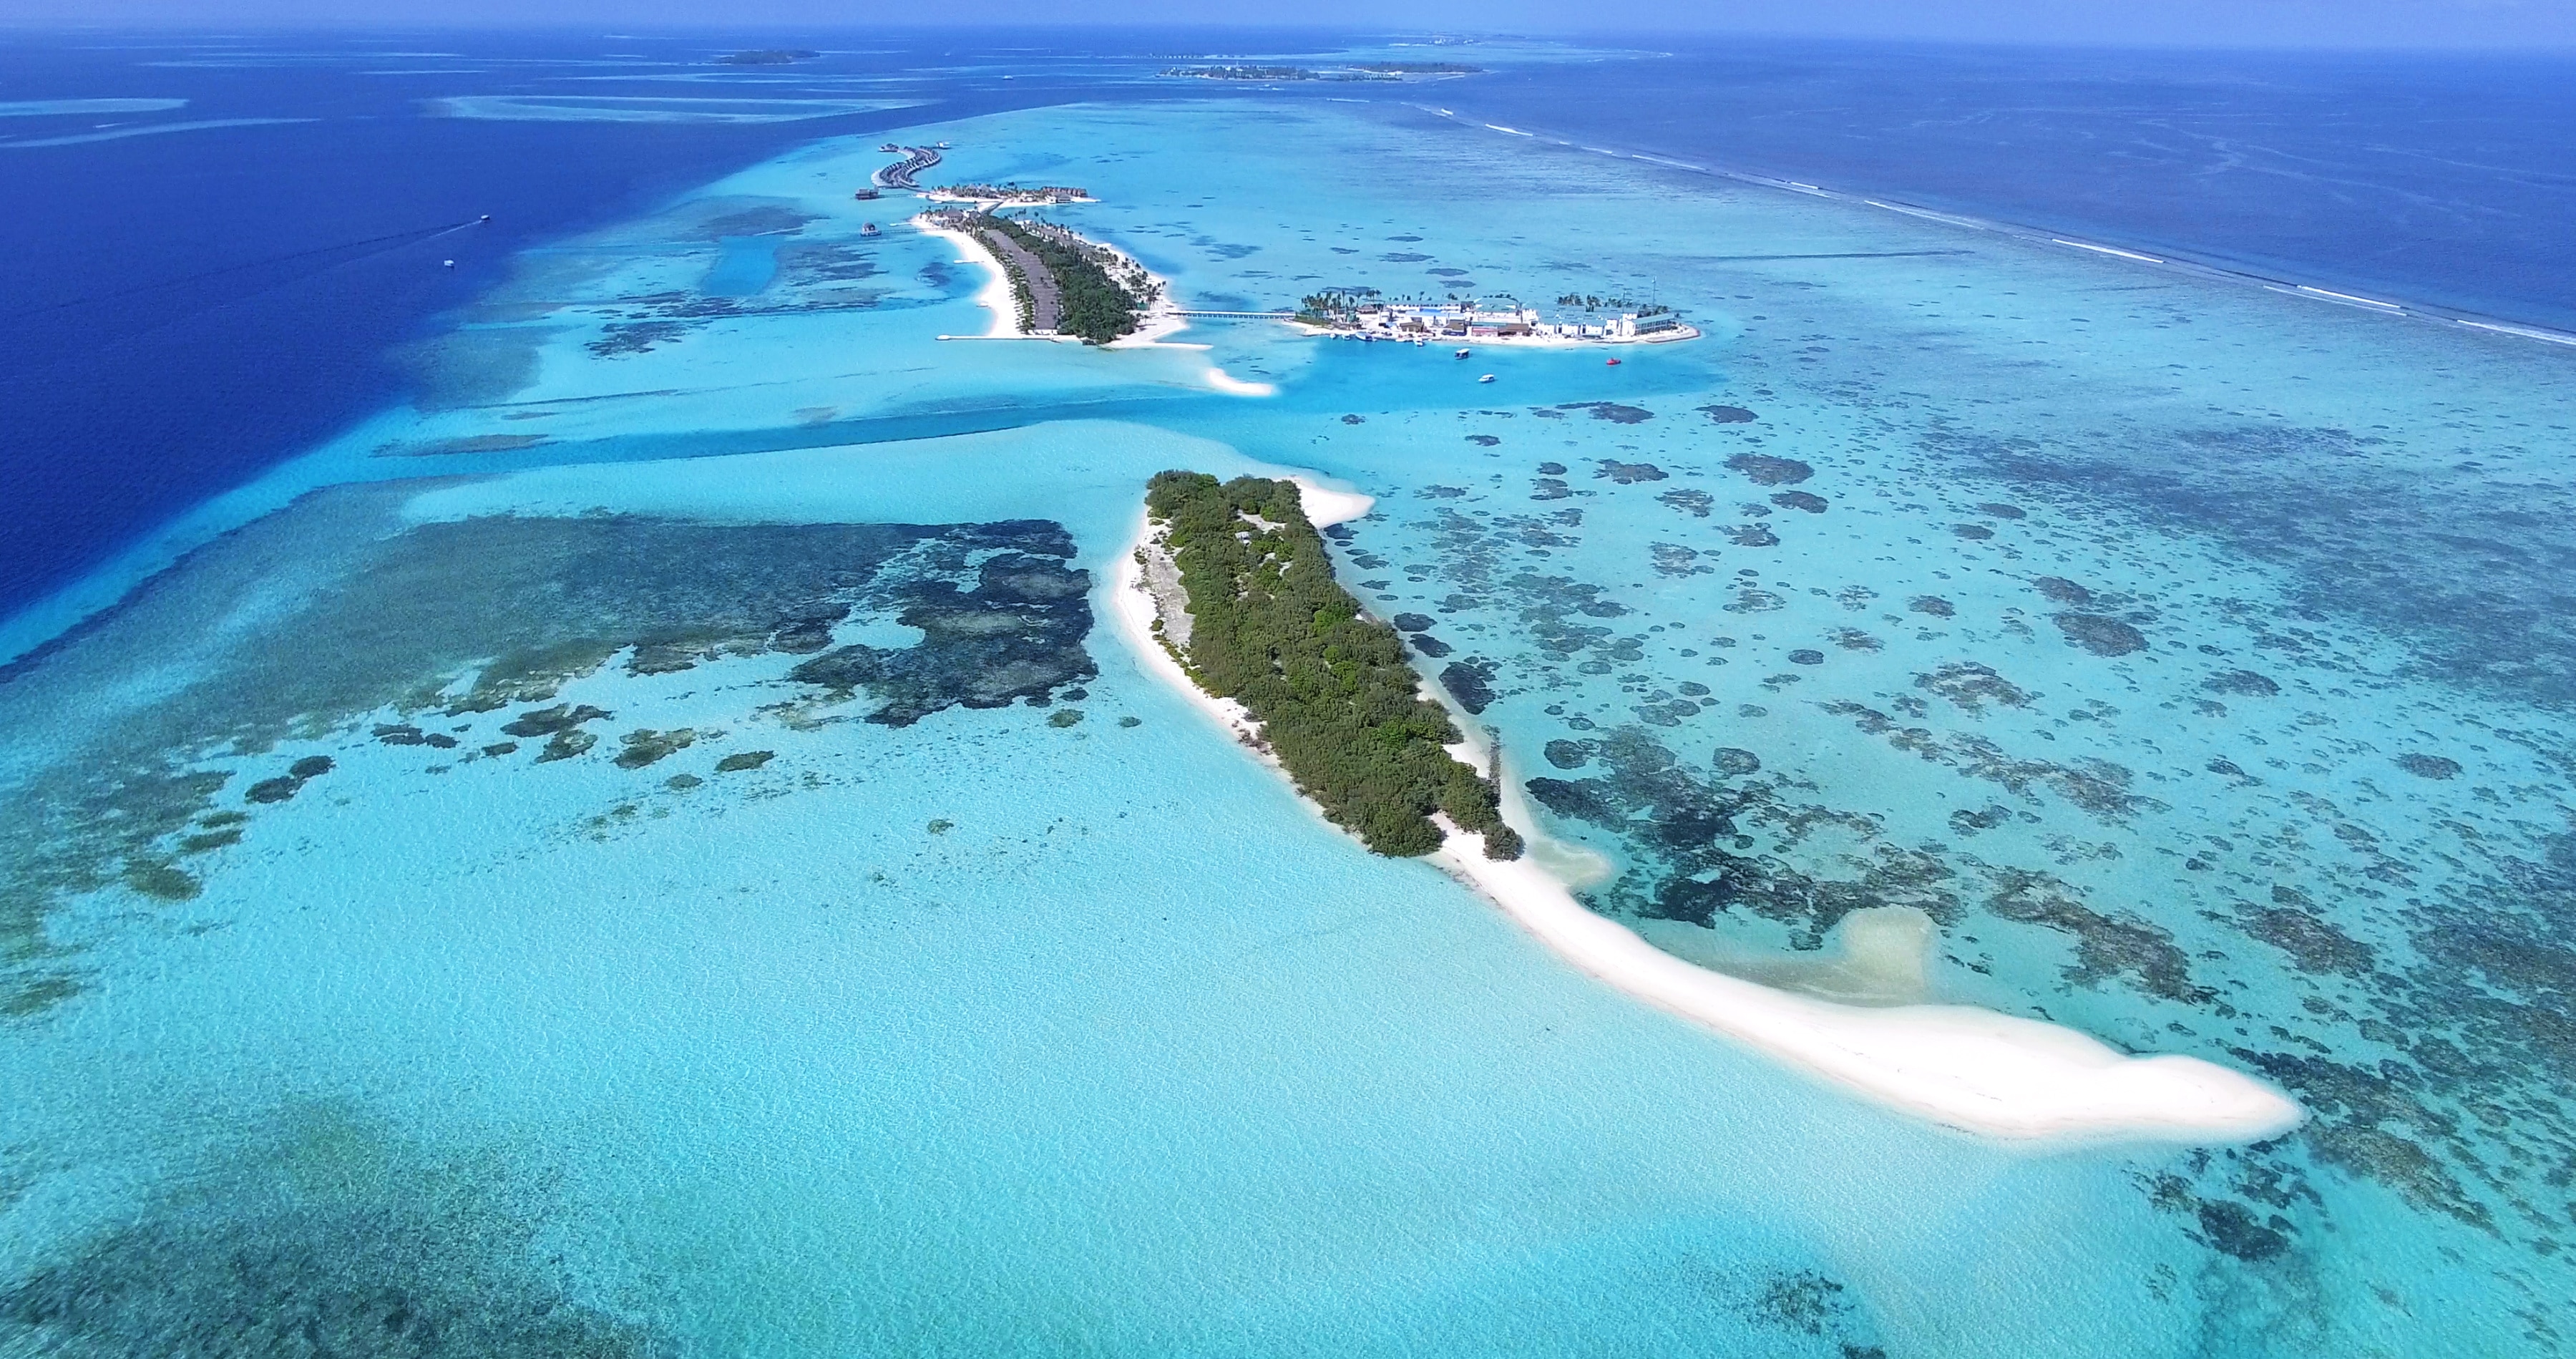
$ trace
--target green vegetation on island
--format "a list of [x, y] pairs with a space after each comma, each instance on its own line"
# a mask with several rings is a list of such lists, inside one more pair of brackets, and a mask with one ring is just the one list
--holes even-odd
[[[1152, 287], [1133, 266], [1124, 266], [1135, 276], [1133, 289], [1112, 276], [1109, 266], [1126, 264], [1120, 256], [1049, 223], [1017, 220], [986, 213], [950, 215], [956, 228], [985, 238], [1002, 260], [1018, 300], [1023, 328], [1076, 336], [1088, 344], [1106, 344], [1138, 329], [1137, 311], [1150, 302]], [[1049, 277], [1043, 280], [1032, 276], [1031, 265]]]
[[1434, 851], [1444, 839], [1430, 814], [1444, 811], [1461, 829], [1483, 833], [1489, 858], [1519, 858], [1523, 841], [1499, 816], [1496, 787], [1443, 748], [1461, 737], [1445, 708], [1423, 697], [1396, 630], [1363, 616], [1359, 602], [1335, 581], [1323, 539], [1302, 513], [1298, 488], [1291, 482], [1246, 477], [1222, 484], [1206, 474], [1167, 470], [1148, 483], [1148, 514], [1161, 525], [1191, 611], [1184, 667], [1209, 694], [1236, 700], [1261, 724], [1262, 736], [1301, 790], [1379, 855], [1412, 856]]

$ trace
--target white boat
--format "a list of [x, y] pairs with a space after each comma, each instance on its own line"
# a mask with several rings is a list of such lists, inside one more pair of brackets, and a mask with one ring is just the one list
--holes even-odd
[[1467, 348], [1460, 348], [1455, 352], [1455, 357], [1462, 360], [1470, 357], [1471, 350]]
[[1496, 380], [1495, 375], [1489, 373], [1481, 376], [1478, 380], [1481, 383], [1491, 383]]

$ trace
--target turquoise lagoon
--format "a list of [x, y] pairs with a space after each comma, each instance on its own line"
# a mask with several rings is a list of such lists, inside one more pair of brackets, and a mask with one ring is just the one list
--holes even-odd
[[[0, 1059], [0, 1349], [272, 1352], [296, 1326], [350, 1348], [491, 1354], [2501, 1354], [2551, 1351], [2569, 1290], [2568, 838], [2566, 353], [1745, 186], [1402, 108], [1235, 102], [1029, 111], [934, 127], [958, 179], [1084, 183], [1102, 199], [1063, 218], [1142, 257], [1193, 307], [1272, 307], [1319, 288], [1658, 295], [1708, 337], [1621, 354], [1365, 346], [1214, 322], [1142, 351], [979, 340], [978, 268], [851, 197], [883, 137], [813, 144], [624, 226], [541, 250], [425, 353], [425, 394], [223, 499], [92, 586], [127, 602], [20, 661], [0, 697], [11, 814], [9, 1031]], [[1495, 734], [1551, 829], [1618, 866], [1590, 899], [1679, 955], [1761, 976], [1832, 948], [1844, 912], [1906, 904], [1940, 924], [1926, 992], [2264, 1073], [2311, 1110], [2302, 1130], [2258, 1147], [2007, 1150], [1864, 1104], [1589, 982], [1428, 866], [1370, 858], [1139, 669], [1079, 603], [1133, 533], [1146, 475], [1309, 468], [1379, 497], [1341, 542], [1348, 576]], [[1279, 394], [1220, 393], [1210, 367]]]

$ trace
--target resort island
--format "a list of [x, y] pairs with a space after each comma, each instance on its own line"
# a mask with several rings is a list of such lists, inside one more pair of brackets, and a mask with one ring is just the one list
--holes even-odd
[[1481, 74], [1484, 68], [1449, 62], [1370, 62], [1320, 68], [1280, 65], [1175, 66], [1159, 73], [1166, 78], [1186, 78], [1244, 82], [1318, 81], [1339, 82], [1369, 81], [1386, 82], [1404, 81], [1409, 77], [1434, 78]]
[[1304, 298], [1293, 321], [1314, 331], [1342, 338], [1426, 342], [1449, 339], [1547, 344], [1594, 343], [1627, 344], [1676, 342], [1698, 338], [1701, 333], [1666, 306], [1595, 295], [1567, 294], [1548, 311], [1507, 299], [1498, 307], [1479, 299], [1452, 298], [1439, 302], [1388, 302], [1371, 289], [1329, 290]]
[[997, 266], [1006, 280], [1015, 322], [998, 317], [992, 337], [1069, 338], [1097, 346], [1139, 333], [1141, 312], [1150, 313], [1157, 324], [1171, 324], [1162, 283], [1136, 261], [1113, 248], [1086, 239], [1061, 226], [1034, 219], [1003, 217], [992, 211], [947, 209], [923, 214], [913, 220], [922, 230], [947, 237]]
[[923, 195], [932, 202], [970, 204], [981, 210], [1018, 206], [1056, 206], [1097, 201], [1086, 189], [1072, 186], [1027, 186], [1012, 183], [1002, 185], [980, 184], [958, 184], [932, 188]]

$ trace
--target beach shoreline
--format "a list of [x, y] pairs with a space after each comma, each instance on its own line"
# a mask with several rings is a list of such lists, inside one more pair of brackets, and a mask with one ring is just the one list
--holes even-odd
[[1018, 313], [1007, 271], [990, 249], [967, 233], [936, 225], [925, 212], [910, 219], [910, 224], [920, 231], [949, 243], [962, 253], [959, 262], [977, 264], [988, 272], [988, 281], [976, 294], [975, 302], [993, 313], [993, 320], [984, 335], [975, 337], [938, 336], [942, 340], [961, 338], [1008, 339], [1015, 338], [1052, 338], [1025, 335], [1019, 328]]
[[[993, 322], [981, 336], [939, 335], [937, 339], [1016, 339], [1081, 344], [1077, 337], [1066, 335], [1037, 335], [1022, 331], [1007, 269], [986, 245], [969, 234], [936, 224], [927, 212], [910, 219], [911, 226], [950, 243], [962, 253], [960, 262], [975, 263], [988, 271], [988, 282], [976, 295], [976, 303], [993, 312]], [[1136, 263], [1156, 294], [1139, 320], [1138, 330], [1100, 347], [1106, 349], [1159, 349], [1204, 351], [1208, 346], [1168, 342], [1165, 337], [1189, 328], [1172, 296], [1170, 281]], [[1199, 377], [1212, 390], [1232, 396], [1265, 397], [1278, 393], [1275, 385], [1236, 378], [1210, 362]]]
[[[1851, 1093], [1952, 1129], [2026, 1147], [2137, 1141], [2212, 1143], [2257, 1141], [2287, 1131], [2304, 1117], [2301, 1108], [2266, 1082], [2200, 1059], [2174, 1055], [2133, 1056], [2059, 1025], [1958, 1005], [1855, 1006], [1792, 993], [1702, 968], [1657, 948], [1628, 928], [1585, 907], [1541, 860], [1583, 865], [1581, 852], [1557, 851], [1518, 799], [1505, 799], [1505, 816], [1531, 851], [1509, 862], [1484, 857], [1482, 838], [1435, 816], [1448, 839], [1427, 860], [1495, 905], [1564, 962], [1624, 993], [1726, 1036]], [[1145, 565], [1161, 550], [1151, 519], [1140, 510], [1136, 534], [1112, 564], [1108, 603], [1117, 630], [1145, 668], [1283, 776], [1285, 771], [1259, 741], [1259, 726], [1242, 706], [1199, 689], [1153, 625], [1162, 614]], [[1291, 477], [1318, 529], [1367, 514], [1372, 499]], [[1487, 749], [1472, 730], [1451, 751], [1508, 784], [1500, 752]]]

